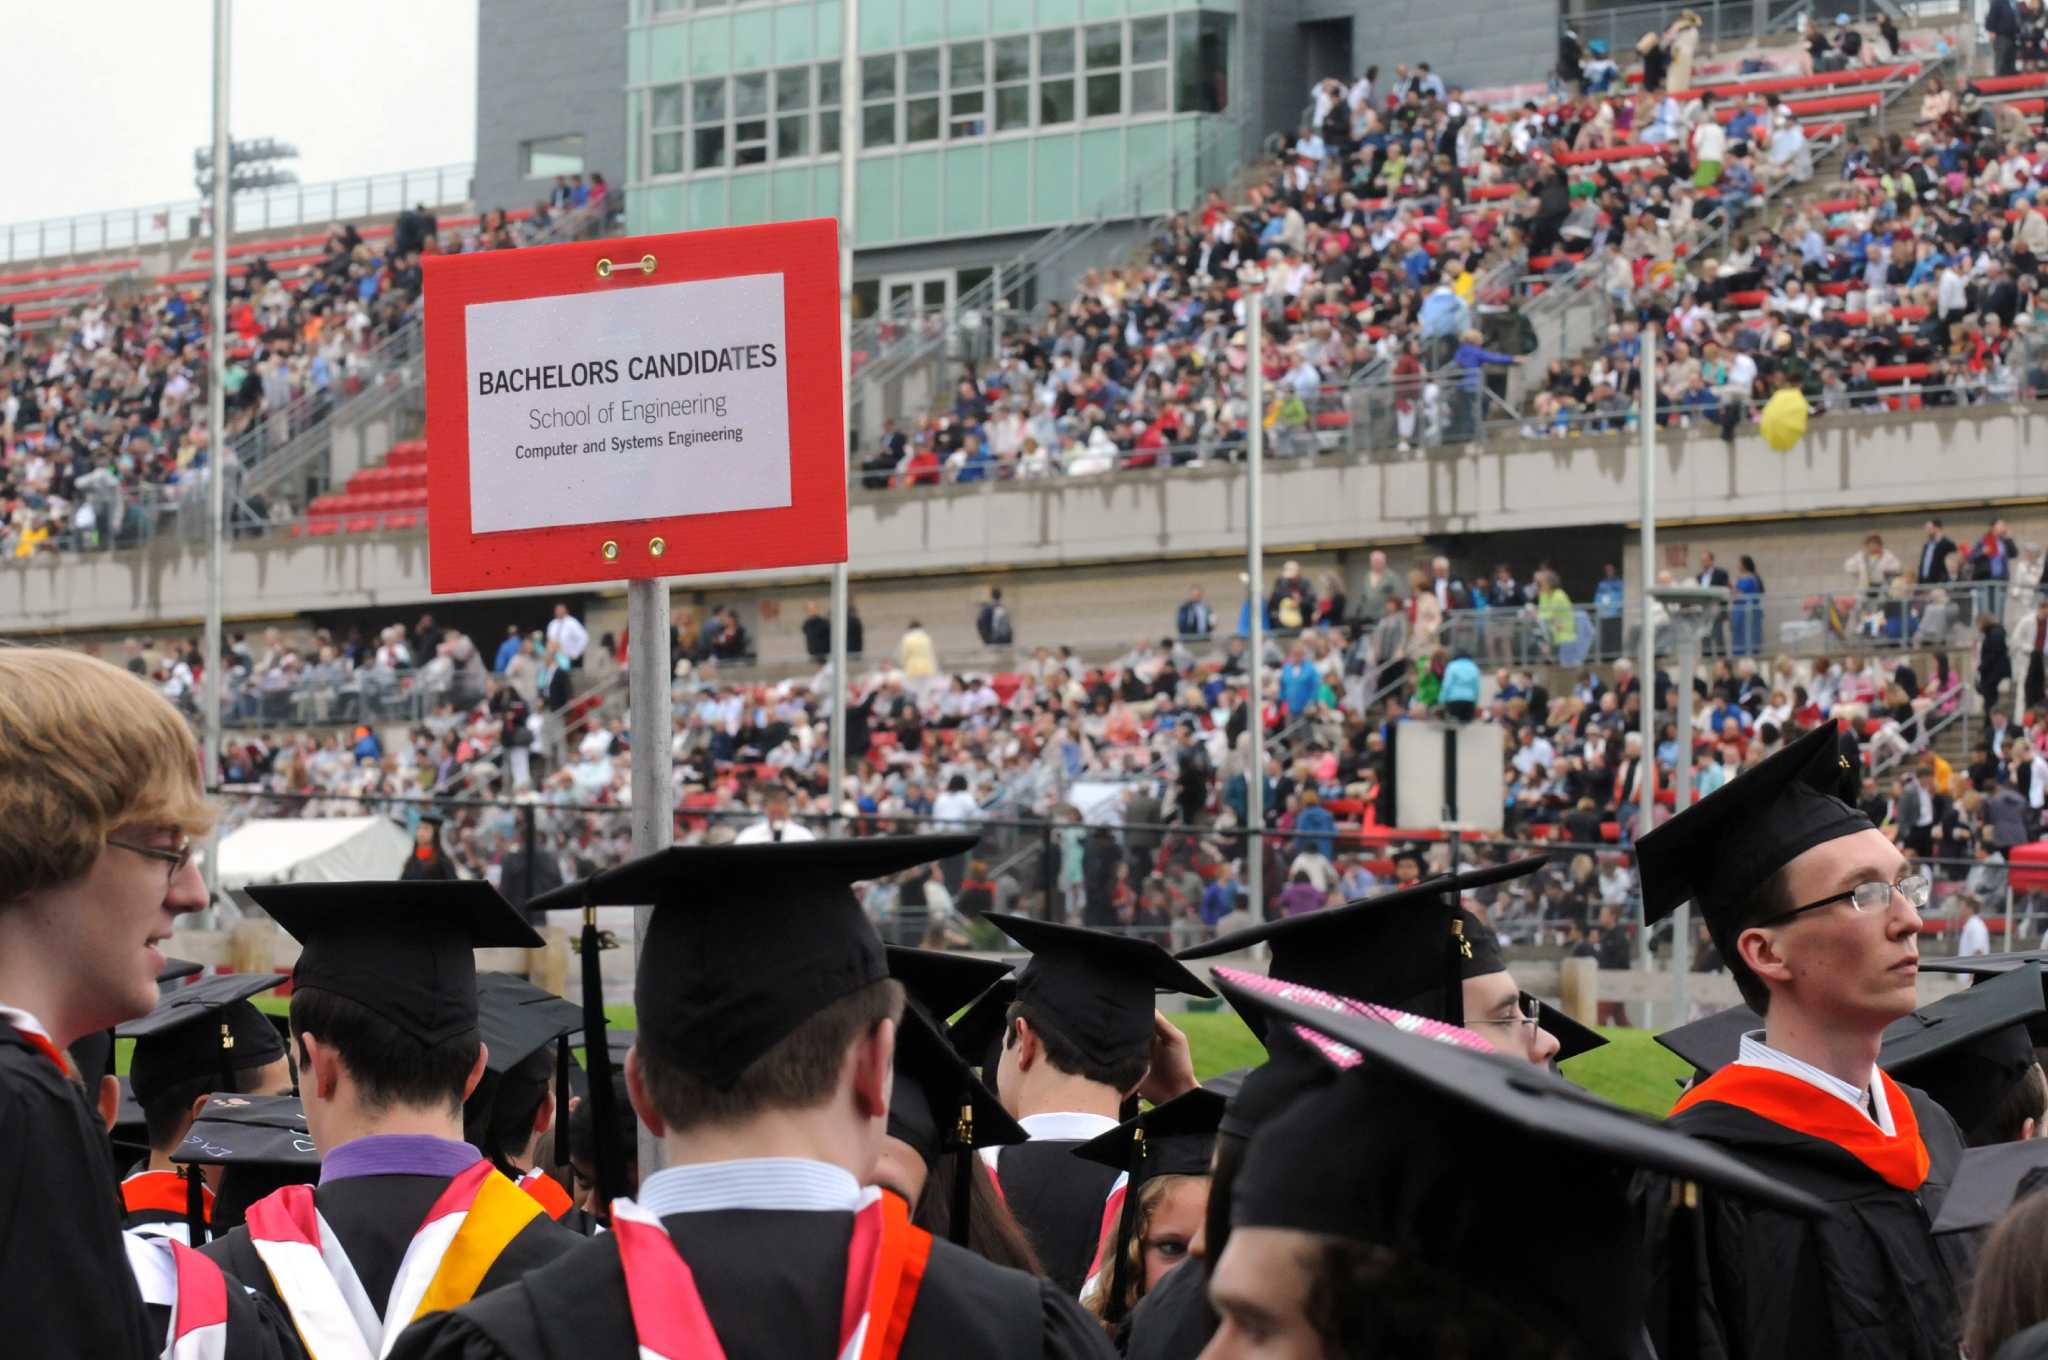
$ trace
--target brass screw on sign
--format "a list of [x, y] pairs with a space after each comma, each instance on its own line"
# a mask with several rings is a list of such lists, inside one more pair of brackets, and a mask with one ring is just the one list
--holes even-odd
[[616, 560], [619, 554], [619, 547], [616, 541], [608, 540], [603, 543], [601, 551], [603, 558], [607, 561]]
[[665, 554], [665, 539], [658, 536], [651, 539], [649, 543], [649, 551], [651, 556], [658, 558]]

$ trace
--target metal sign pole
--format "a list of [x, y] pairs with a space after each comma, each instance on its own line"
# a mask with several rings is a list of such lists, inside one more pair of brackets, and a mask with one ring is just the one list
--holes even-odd
[[[839, 233], [841, 304], [841, 353], [844, 423], [849, 450], [856, 433], [853, 427], [852, 330], [854, 301], [854, 226], [856, 206], [856, 106], [858, 0], [843, 0], [842, 9], [839, 136], [840, 140]], [[828, 805], [836, 815], [841, 802], [846, 771], [847, 711], [851, 702], [847, 669], [848, 565], [843, 561], [833, 564], [831, 591], [831, 685]], [[837, 819], [827, 824], [824, 835], [835, 834]]]
[[[208, 352], [208, 518], [207, 609], [204, 628], [204, 783], [215, 788], [223, 778], [224, 624], [225, 513], [228, 448], [225, 425], [226, 273], [232, 178], [229, 162], [229, 97], [231, 0], [214, 0], [214, 68], [212, 221], [209, 348]], [[219, 834], [211, 832], [204, 864], [210, 909], [219, 885], [218, 858]], [[110, 525], [106, 532], [118, 532], [119, 525]]]
[[[1678, 751], [1673, 775], [1674, 815], [1681, 813], [1690, 805], [1692, 789], [1693, 738], [1692, 729], [1693, 693], [1692, 679], [1698, 641], [1694, 614], [1689, 610], [1673, 612], [1676, 649], [1676, 719], [1678, 731]], [[1682, 904], [1672, 914], [1671, 964], [1674, 1013], [1670, 1024], [1674, 1027], [1685, 1024], [1689, 1018], [1688, 976], [1690, 969], [1690, 905]]]
[[[673, 791], [671, 749], [673, 734], [673, 710], [668, 640], [670, 591], [666, 578], [630, 580], [627, 594], [628, 628], [631, 641], [628, 659], [628, 705], [634, 757], [631, 763], [632, 849], [637, 858], [669, 847], [673, 838]], [[643, 1125], [637, 1127], [642, 1179], [663, 1165], [663, 1144]], [[653, 907], [645, 905], [634, 908], [634, 971], [636, 976]]]

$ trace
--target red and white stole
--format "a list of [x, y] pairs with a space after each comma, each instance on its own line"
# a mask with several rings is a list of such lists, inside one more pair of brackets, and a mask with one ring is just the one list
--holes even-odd
[[[1120, 1171], [1106, 1197], [1097, 1237], [1097, 1249], [1080, 1294], [1083, 1298], [1095, 1287], [1098, 1277], [1111, 1262], [1110, 1254], [1114, 1249], [1114, 1238], [1128, 1189], [1129, 1171]], [[1002, 1147], [989, 1147], [978, 1150], [998, 1197], [1006, 1202], [1006, 1195], [1000, 1182], [998, 1157]]]
[[[868, 1186], [854, 1216], [842, 1308], [839, 1360], [894, 1360], [900, 1351], [931, 1249], [932, 1236], [910, 1224], [907, 1206], [898, 1198]], [[622, 1197], [611, 1202], [612, 1222], [642, 1360], [723, 1360], [725, 1353], [711, 1325], [692, 1273], [658, 1216]]]
[[171, 1308], [171, 1318], [162, 1355], [164, 1360], [225, 1360], [227, 1327], [227, 1281], [216, 1263], [181, 1243], [161, 1237], [145, 1237], [131, 1230], [123, 1236], [129, 1262], [144, 1303]]
[[251, 1206], [245, 1219], [252, 1242], [309, 1352], [320, 1360], [375, 1360], [387, 1354], [403, 1329], [418, 1317], [468, 1303], [506, 1245], [543, 1211], [535, 1200], [482, 1159], [451, 1180], [422, 1222], [404, 1256], [382, 1313], [368, 1297], [341, 1245], [318, 1211], [312, 1186], [287, 1186]]

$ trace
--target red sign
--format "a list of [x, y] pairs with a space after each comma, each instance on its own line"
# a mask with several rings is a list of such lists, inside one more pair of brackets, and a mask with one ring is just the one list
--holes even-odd
[[847, 558], [847, 487], [836, 222], [808, 221], [427, 258], [424, 276], [431, 586], [442, 593], [833, 563]]

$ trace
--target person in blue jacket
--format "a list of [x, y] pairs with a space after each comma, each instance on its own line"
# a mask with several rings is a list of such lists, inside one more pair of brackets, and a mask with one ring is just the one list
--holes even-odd
[[1480, 670], [1467, 650], [1459, 648], [1445, 668], [1440, 685], [1439, 697], [1447, 716], [1456, 722], [1468, 722], [1474, 717], [1480, 694]]

